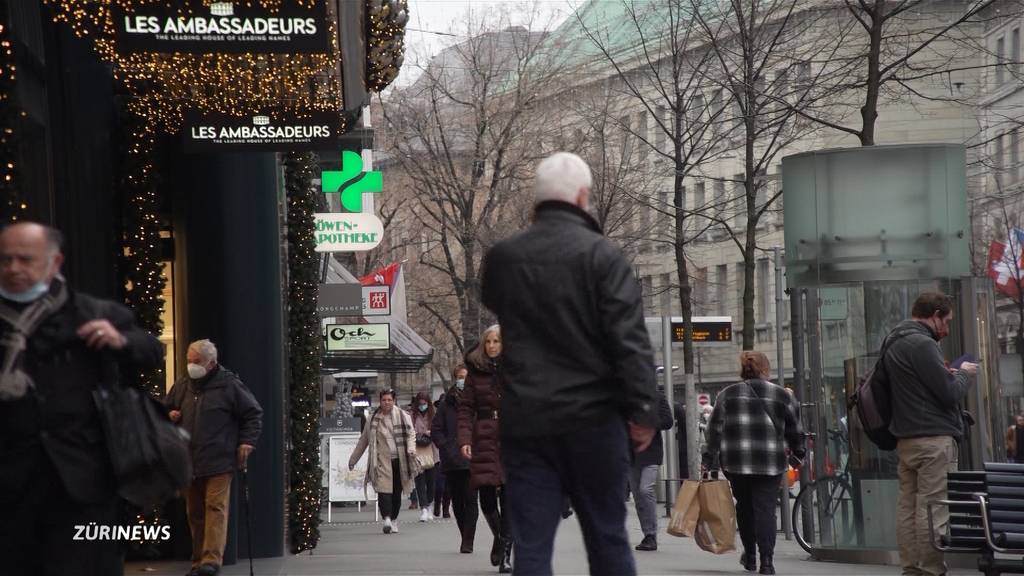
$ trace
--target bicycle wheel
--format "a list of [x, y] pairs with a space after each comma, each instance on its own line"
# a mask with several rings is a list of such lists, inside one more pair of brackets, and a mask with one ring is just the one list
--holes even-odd
[[802, 489], [796, 500], [792, 512], [792, 525], [794, 534], [799, 545], [810, 554], [812, 547], [826, 547], [851, 544], [856, 539], [852, 491], [848, 483], [839, 477], [828, 476], [811, 483]]

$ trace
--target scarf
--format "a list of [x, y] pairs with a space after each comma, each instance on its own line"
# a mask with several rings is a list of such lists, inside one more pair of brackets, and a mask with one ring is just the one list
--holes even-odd
[[[406, 450], [411, 433], [410, 426], [406, 419], [406, 415], [396, 405], [393, 409], [391, 417], [397, 417], [397, 421], [394, 427], [394, 438], [397, 450], [392, 455], [392, 459], [397, 457], [400, 461], [401, 483], [406, 491], [419, 472], [416, 458], [410, 458]], [[378, 429], [385, 415], [377, 409], [369, 423], [368, 454], [366, 483], [375, 484], [377, 473], [376, 466], [378, 449], [377, 445]]]
[[9, 325], [10, 329], [0, 340], [0, 347], [3, 351], [3, 360], [0, 366], [0, 400], [14, 400], [22, 398], [30, 387], [34, 389], [34, 382], [28, 373], [23, 370], [23, 357], [27, 346], [28, 340], [43, 321], [63, 306], [68, 298], [67, 289], [62, 277], [58, 276], [51, 282], [49, 292], [19, 311], [0, 301], [0, 320]]

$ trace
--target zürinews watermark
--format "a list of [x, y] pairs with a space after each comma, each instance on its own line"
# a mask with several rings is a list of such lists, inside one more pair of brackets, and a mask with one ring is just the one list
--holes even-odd
[[171, 537], [170, 525], [144, 525], [140, 524], [128, 525], [101, 525], [94, 522], [85, 525], [74, 525], [75, 531], [72, 540], [81, 541], [155, 541], [159, 540], [168, 541]]

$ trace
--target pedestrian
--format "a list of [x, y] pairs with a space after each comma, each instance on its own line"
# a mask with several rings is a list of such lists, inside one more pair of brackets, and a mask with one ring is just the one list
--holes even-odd
[[395, 405], [395, 392], [386, 388], [379, 393], [380, 407], [373, 412], [368, 425], [364, 429], [349, 460], [349, 470], [354, 469], [364, 452], [368, 452], [366, 482], [372, 485], [378, 496], [378, 503], [383, 522], [383, 534], [398, 533], [398, 518], [402, 504], [402, 493], [411, 489], [417, 474], [415, 432], [411, 417]]
[[[435, 449], [435, 453], [437, 457], [437, 463], [434, 468], [435, 475], [434, 509], [433, 513], [435, 517], [442, 517], [446, 519], [451, 517], [450, 510], [451, 498], [447, 483], [447, 478], [443, 467], [440, 463], [440, 451]], [[446, 394], [442, 392], [438, 399], [433, 403], [435, 411], [435, 417], [445, 399]]]
[[[632, 456], [632, 464], [629, 479], [630, 490], [633, 495], [636, 512], [644, 535], [642, 540], [634, 549], [638, 551], [657, 551], [658, 518], [655, 486], [663, 457], [663, 446], [660, 432], [655, 434], [652, 441], [646, 450], [640, 451], [634, 450]], [[658, 393], [659, 411], [658, 430], [670, 430], [673, 426], [673, 414], [664, 393]]]
[[[977, 373], [977, 363], [965, 362], [957, 369], [947, 368], [939, 342], [949, 334], [949, 325], [953, 318], [953, 306], [951, 297], [938, 292], [924, 292], [918, 296], [911, 310], [911, 318], [900, 323], [888, 334], [883, 346], [887, 351], [882, 359], [892, 396], [892, 415], [890, 431], [898, 440], [896, 451], [898, 463], [899, 492], [897, 514], [897, 539], [903, 575], [939, 575], [947, 572], [942, 552], [934, 549], [928, 518], [928, 504], [947, 497], [947, 473], [958, 469], [958, 442], [964, 434], [961, 404], [969, 388], [971, 375]], [[934, 535], [945, 533], [948, 522], [948, 509], [938, 506], [934, 511]]]
[[443, 468], [452, 502], [452, 508], [461, 537], [460, 553], [473, 553], [477, 521], [479, 515], [477, 489], [472, 486], [470, 480], [470, 463], [462, 454], [457, 441], [459, 404], [466, 386], [468, 371], [464, 364], [459, 364], [453, 369], [452, 376], [453, 383], [443, 398], [432, 424], [431, 436], [440, 453], [441, 464]]
[[413, 399], [414, 410], [412, 418], [414, 427], [418, 466], [421, 471], [416, 477], [415, 482], [417, 502], [421, 509], [420, 522], [427, 522], [434, 518], [432, 511], [435, 486], [435, 465], [438, 459], [436, 452], [431, 439], [431, 425], [435, 413], [434, 408], [426, 392], [418, 392]]
[[576, 155], [560, 152], [542, 160], [536, 168], [533, 224], [525, 231], [494, 245], [485, 256], [482, 274], [482, 301], [498, 316], [505, 343], [500, 375], [503, 392], [501, 407], [501, 455], [506, 475], [506, 492], [516, 552], [515, 574], [543, 575], [552, 573], [552, 548], [564, 494], [568, 494], [581, 525], [591, 573], [630, 576], [636, 569], [625, 526], [631, 438], [641, 451], [652, 441], [658, 421], [653, 354], [644, 320], [641, 293], [629, 260], [603, 235], [599, 225], [587, 211], [592, 180], [588, 165]]
[[[773, 559], [776, 540], [776, 502], [781, 486], [782, 475], [787, 471], [789, 463], [799, 466], [805, 454], [805, 442], [796, 399], [782, 387], [770, 382], [770, 363], [764, 353], [744, 350], [739, 356], [741, 381], [725, 388], [718, 396], [707, 427], [707, 449], [702, 456], [705, 469], [712, 467], [716, 457], [730, 483], [736, 503], [736, 517], [743, 547], [741, 563], [746, 570], [763, 574], [776, 574]], [[791, 457], [787, 460], [786, 446]]]
[[123, 542], [77, 538], [78, 528], [121, 525], [117, 489], [107, 445], [92, 394], [99, 384], [124, 385], [116, 376], [155, 368], [163, 364], [163, 347], [157, 339], [137, 326], [133, 314], [122, 305], [74, 291], [59, 272], [63, 262], [61, 234], [56, 230], [33, 222], [7, 225], [0, 234], [0, 438], [0, 573], [23, 576], [65, 574], [100, 576], [123, 574]]
[[1024, 445], [1024, 412], [1015, 416], [1015, 423], [1007, 429], [1005, 437], [1007, 461], [1013, 463], [1019, 463], [1024, 462], [1024, 454], [1020, 453]]
[[501, 332], [498, 324], [485, 329], [480, 342], [465, 357], [468, 375], [459, 403], [457, 440], [463, 457], [470, 462], [470, 486], [479, 492], [480, 507], [494, 537], [490, 555], [491, 565], [499, 567], [499, 573], [510, 573], [513, 538], [510, 530], [501, 454], [500, 425], [503, 388], [501, 359], [502, 349]]
[[192, 342], [187, 349], [187, 375], [175, 383], [165, 400], [171, 420], [177, 423], [189, 433], [194, 478], [186, 492], [186, 506], [192, 540], [192, 567], [189, 576], [211, 576], [219, 572], [227, 539], [231, 485], [235, 469], [244, 470], [261, 432], [262, 408], [249, 390], [236, 374], [219, 364], [217, 348], [212, 341], [204, 339]]

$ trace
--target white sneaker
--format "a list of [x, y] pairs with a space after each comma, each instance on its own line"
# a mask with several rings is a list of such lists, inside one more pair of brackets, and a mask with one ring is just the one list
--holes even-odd
[[392, 521], [392, 528], [391, 533], [396, 534], [399, 532], [399, 526], [398, 528], [399, 523], [398, 523], [397, 519], [396, 519]]
[[384, 517], [384, 521], [383, 532], [385, 534], [390, 534], [394, 531], [394, 527], [392, 521], [389, 517]]
[[433, 520], [433, 516], [431, 512], [427, 508], [423, 508], [421, 514], [419, 521], [422, 522], [427, 522]]

